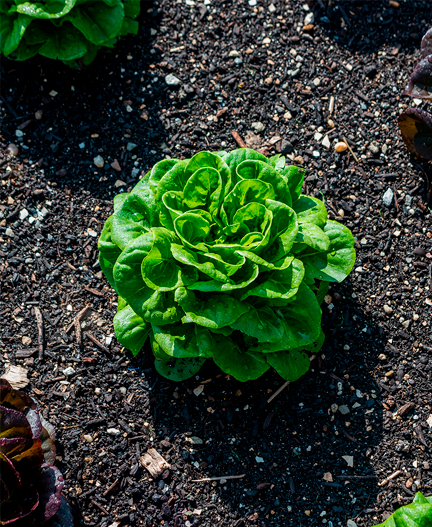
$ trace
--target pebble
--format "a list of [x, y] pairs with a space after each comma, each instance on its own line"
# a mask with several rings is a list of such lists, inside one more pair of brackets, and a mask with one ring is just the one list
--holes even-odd
[[19, 216], [20, 220], [23, 220], [29, 216], [29, 212], [25, 209], [23, 209], [19, 212]]
[[256, 456], [255, 459], [256, 462], [259, 463], [264, 463], [264, 459], [262, 457]]
[[84, 142], [80, 142], [82, 143], [78, 143], [80, 144], [78, 145], [80, 149], [84, 149], [85, 148], [85, 144]]
[[419, 319], [419, 315], [415, 313], [413, 315], [413, 320], [416, 321]]
[[134, 143], [130, 142], [129, 141], [126, 147], [127, 151], [131, 151], [135, 149], [138, 146]]
[[328, 135], [326, 135], [323, 140], [321, 144], [327, 149], [331, 148], [330, 147], [330, 141]]
[[41, 110], [37, 110], [35, 113], [35, 119], [37, 120], [41, 120], [43, 115], [43, 111]]
[[274, 13], [276, 12], [276, 8], [274, 4], [270, 4], [269, 8], [268, 9], [270, 13]]
[[248, 2], [249, 6], [254, 7], [257, 5], [257, 0], [248, 0]]
[[117, 429], [113, 428], [108, 428], [107, 431], [108, 434], [114, 436], [119, 436], [121, 433], [121, 431]]
[[181, 84], [181, 80], [179, 78], [172, 74], [168, 74], [165, 78], [165, 81], [168, 86], [177, 86]]
[[316, 150], [315, 149], [312, 153], [313, 157], [317, 158], [320, 157], [320, 152]]
[[374, 154], [378, 154], [380, 150], [379, 145], [375, 142], [371, 142], [368, 147], [369, 151], [373, 153]]
[[391, 204], [393, 200], [394, 195], [392, 189], [390, 188], [388, 188], [384, 194], [382, 199], [385, 206], [389, 207]]
[[23, 336], [22, 339], [22, 344], [26, 346], [30, 345], [32, 342], [31, 338], [26, 336]]
[[16, 137], [20, 138], [24, 136], [24, 132], [20, 131], [22, 130], [17, 129], [15, 133]]
[[306, 15], [304, 21], [304, 25], [314, 24], [314, 14], [311, 12]]
[[347, 146], [345, 142], [337, 142], [335, 146], [335, 151], [339, 153], [342, 152], [344, 152], [347, 148]]
[[75, 374], [75, 369], [71, 367], [68, 367], [63, 370], [63, 373], [66, 377]]
[[10, 143], [7, 148], [8, 153], [13, 156], [17, 156], [19, 152], [17, 145]]
[[349, 409], [346, 405], [342, 405], [338, 407], [339, 412], [343, 415], [346, 415], [351, 412], [350, 411]]
[[194, 445], [199, 445], [203, 444], [203, 440], [200, 438], [196, 436], [193, 436], [186, 438], [186, 442], [187, 441]]
[[261, 122], [253, 122], [252, 125], [252, 129], [253, 127], [256, 132], [261, 132], [263, 131], [265, 127], [263, 123]]
[[115, 170], [119, 172], [122, 170], [120, 165], [116, 158], [111, 164], [111, 167]]
[[334, 413], [336, 413], [338, 409], [339, 408], [337, 404], [335, 404], [335, 403], [331, 405], [331, 411]]
[[386, 304], [383, 307], [384, 310], [387, 315], [389, 315], [393, 312], [393, 308], [392, 308]]
[[123, 386], [121, 387], [119, 388], [121, 389], [119, 389], [122, 394], [125, 395], [126, 395], [127, 391], [127, 388]]
[[194, 396], [198, 396], [203, 392], [204, 388], [204, 385], [199, 385], [198, 387], [193, 390], [193, 393], [196, 395]]
[[357, 526], [356, 522], [350, 519], [347, 522], [347, 527], [357, 527]]
[[93, 159], [93, 161], [96, 167], [101, 168], [105, 167], [104, 166], [104, 159], [99, 155]]
[[231, 50], [229, 53], [229, 57], [235, 58], [240, 56], [240, 53], [236, 50]]
[[92, 443], [93, 441], [93, 437], [91, 435], [87, 434], [86, 434], [83, 436], [85, 440], [89, 443]]
[[320, 84], [320, 80], [319, 78], [315, 78], [313, 81], [313, 83], [317, 88]]
[[115, 185], [116, 188], [124, 186], [126, 186], [126, 183], [120, 180], [117, 180], [114, 185]]

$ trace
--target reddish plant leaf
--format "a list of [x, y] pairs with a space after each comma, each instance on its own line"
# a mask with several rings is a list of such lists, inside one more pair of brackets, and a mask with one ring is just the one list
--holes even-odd
[[423, 99], [432, 99], [432, 55], [429, 55], [418, 63], [413, 72], [405, 91], [406, 94], [412, 97]]
[[11, 494], [8, 501], [2, 503], [1, 510], [1, 525], [6, 525], [10, 524], [22, 526], [26, 525], [27, 526], [31, 525], [31, 519], [29, 518], [22, 522], [18, 520], [27, 517], [38, 508], [39, 502], [39, 497], [36, 489], [32, 486], [21, 486]]
[[422, 109], [410, 108], [401, 114], [398, 119], [398, 124], [404, 141], [406, 145], [411, 152], [429, 160], [432, 160], [432, 115]]
[[430, 28], [423, 37], [421, 43], [421, 49], [422, 57], [424, 58], [432, 54], [432, 28]]
[[25, 415], [32, 430], [32, 435], [34, 439], [39, 438], [42, 428], [36, 403], [27, 395], [20, 391], [13, 389], [5, 379], [0, 379], [0, 404], [6, 408], [12, 409], [22, 413]]
[[32, 429], [27, 419], [24, 414], [16, 410], [2, 406], [0, 406], [0, 438], [15, 437], [32, 438]]
[[39, 503], [40, 503], [35, 516], [36, 520], [42, 523], [48, 520], [57, 513], [62, 501], [61, 492], [63, 488], [64, 484], [63, 476], [57, 467], [43, 464], [41, 468], [41, 474], [36, 483], [39, 496]]

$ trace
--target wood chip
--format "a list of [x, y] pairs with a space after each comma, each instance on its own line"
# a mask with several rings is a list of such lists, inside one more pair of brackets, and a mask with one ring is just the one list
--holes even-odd
[[236, 131], [231, 131], [232, 135], [237, 144], [242, 148], [247, 148], [247, 145]]
[[402, 417], [406, 415], [408, 413], [415, 407], [415, 403], [411, 402], [408, 402], [398, 409], [398, 415]]
[[164, 469], [170, 468], [170, 464], [154, 449], [149, 449], [147, 453], [140, 458], [140, 462], [143, 467], [147, 469], [150, 474], [154, 477], [158, 476], [162, 473]]

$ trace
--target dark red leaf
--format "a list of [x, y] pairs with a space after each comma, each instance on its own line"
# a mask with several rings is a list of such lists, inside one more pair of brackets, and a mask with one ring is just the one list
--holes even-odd
[[41, 468], [41, 474], [39, 478], [35, 483], [39, 494], [39, 500], [40, 504], [36, 512], [35, 518], [42, 523], [46, 521], [56, 514], [61, 504], [61, 494], [64, 484], [63, 476], [57, 467], [44, 464]]
[[1, 525], [13, 524], [22, 526], [27, 525], [31, 525], [31, 520], [30, 518], [16, 524], [14, 522], [30, 515], [35, 510], [38, 508], [39, 500], [38, 494], [36, 490], [33, 486], [21, 486], [11, 494], [8, 501], [2, 504], [1, 509]]
[[420, 156], [430, 160], [432, 159], [432, 115], [422, 109], [410, 108], [400, 115], [398, 119], [398, 124], [404, 141], [410, 151]]
[[406, 94], [412, 97], [423, 99], [432, 99], [432, 55], [429, 55], [418, 63], [413, 72], [405, 91]]
[[29, 438], [33, 436], [31, 427], [27, 419], [24, 414], [16, 410], [9, 408], [0, 405], [0, 438], [6, 438], [10, 437], [14, 438], [18, 437]]
[[422, 57], [424, 58], [432, 54], [432, 28], [430, 28], [423, 37], [421, 43], [421, 49]]
[[23, 413], [26, 417], [31, 427], [33, 438], [35, 439], [39, 438], [42, 428], [36, 403], [27, 395], [23, 391], [15, 390], [4, 379], [0, 379], [0, 405]]

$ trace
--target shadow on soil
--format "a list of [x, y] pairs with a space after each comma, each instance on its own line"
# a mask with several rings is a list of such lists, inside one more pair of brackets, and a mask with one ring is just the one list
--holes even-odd
[[[150, 28], [158, 26], [158, 14], [142, 14], [140, 18], [140, 30], [138, 36], [130, 36], [120, 41], [111, 53], [100, 51], [92, 64], [80, 70], [71, 68], [58, 61], [49, 60], [39, 56], [24, 62], [16, 62], [3, 58], [1, 69], [2, 77], [2, 99], [6, 114], [2, 123], [2, 135], [6, 144], [12, 142], [18, 145], [20, 159], [35, 163], [44, 169], [46, 180], [76, 192], [84, 190], [91, 191], [95, 197], [109, 198], [115, 189], [113, 184], [118, 178], [128, 185], [137, 181], [141, 170], [147, 170], [163, 157], [165, 130], [159, 117], [171, 92], [164, 80], [155, 76], [150, 65], [160, 61], [160, 52], [152, 43]], [[92, 160], [98, 155], [102, 157], [105, 163], [103, 168], [97, 168]], [[121, 168], [121, 172], [110, 167], [116, 158]], [[17, 137], [16, 130], [25, 134], [21, 139]], [[137, 146], [131, 148], [130, 142]]]
[[[199, 373], [199, 377], [180, 384], [171, 383], [158, 376], [152, 366], [151, 351], [135, 358], [135, 366], [146, 369], [144, 374], [153, 385], [154, 397], [152, 407], [156, 433], [160, 439], [184, 441], [183, 459], [180, 463], [180, 469], [186, 464], [193, 464], [201, 477], [245, 474], [244, 478], [220, 483], [192, 483], [186, 490], [190, 491], [190, 511], [211, 503], [216, 509], [222, 499], [239, 518], [248, 518], [261, 527], [293, 525], [297, 527], [322, 524], [321, 512], [326, 511], [325, 519], [346, 525], [347, 519], [363, 515], [369, 504], [375, 503], [379, 488], [369, 460], [382, 437], [382, 388], [375, 383], [370, 373], [374, 368], [387, 340], [383, 330], [353, 297], [351, 284], [347, 283], [332, 289], [334, 309], [324, 308], [323, 325], [327, 336], [326, 343], [306, 375], [277, 396], [271, 404], [266, 401], [283, 382], [275, 373], [269, 372], [260, 380], [242, 383], [224, 375], [209, 361]], [[205, 390], [198, 396], [192, 391], [202, 384]], [[190, 437], [198, 437], [204, 443], [192, 445]]]
[[332, 1], [324, 0], [313, 2], [312, 8], [316, 23], [336, 44], [348, 49], [352, 52], [365, 53], [376, 53], [383, 50], [383, 46], [401, 47], [406, 51], [413, 51], [418, 49], [421, 38], [431, 25], [432, 11], [432, 4], [428, 1], [419, 1], [399, 2], [399, 8], [392, 8], [387, 1], [372, 1], [356, 0]]

